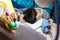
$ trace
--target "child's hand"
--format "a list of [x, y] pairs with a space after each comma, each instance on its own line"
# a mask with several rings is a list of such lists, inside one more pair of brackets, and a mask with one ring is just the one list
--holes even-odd
[[24, 23], [25, 21], [21, 15], [20, 12], [17, 12], [17, 21], [21, 21], [19, 22]]
[[54, 22], [53, 19], [49, 19], [50, 24], [53, 25]]

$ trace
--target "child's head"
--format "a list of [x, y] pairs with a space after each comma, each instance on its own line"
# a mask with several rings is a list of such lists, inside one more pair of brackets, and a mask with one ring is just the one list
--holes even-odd
[[33, 8], [29, 8], [23, 12], [25, 15], [23, 18], [26, 22], [28, 22], [32, 24], [36, 22], [37, 18], [36, 19], [37, 13], [37, 11]]

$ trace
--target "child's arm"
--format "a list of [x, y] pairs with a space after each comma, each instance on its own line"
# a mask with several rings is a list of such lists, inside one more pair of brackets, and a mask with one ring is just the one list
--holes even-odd
[[42, 16], [42, 18], [47, 19], [51, 18], [50, 17], [49, 13], [45, 10], [41, 10], [43, 11]]

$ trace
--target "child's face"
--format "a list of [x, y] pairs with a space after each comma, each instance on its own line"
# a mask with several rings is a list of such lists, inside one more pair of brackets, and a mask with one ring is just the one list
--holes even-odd
[[41, 19], [42, 14], [40, 9], [36, 9], [37, 14], [36, 17], [37, 21], [40, 17]]

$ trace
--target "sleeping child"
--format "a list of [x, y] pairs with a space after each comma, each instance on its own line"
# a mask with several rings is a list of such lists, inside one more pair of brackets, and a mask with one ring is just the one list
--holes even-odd
[[25, 10], [24, 10], [22, 14], [18, 13], [18, 16], [20, 14], [21, 15], [20, 18], [20, 22], [27, 22], [33, 24], [34, 23], [41, 18], [48, 20], [50, 17], [49, 13], [42, 9], [36, 8], [29, 8]]

